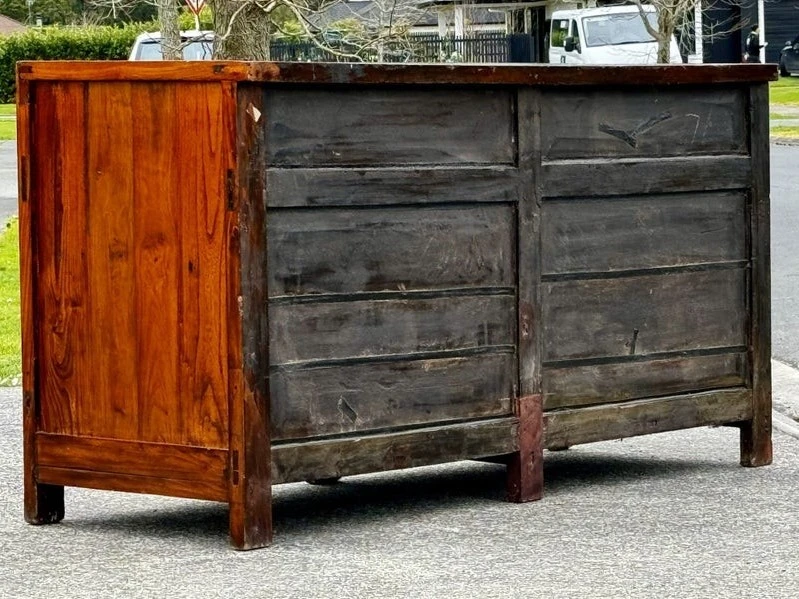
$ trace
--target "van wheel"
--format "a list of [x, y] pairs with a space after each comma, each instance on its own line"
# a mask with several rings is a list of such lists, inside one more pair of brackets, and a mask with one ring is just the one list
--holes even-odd
[[783, 61], [780, 61], [779, 66], [779, 72], [780, 76], [786, 77], [790, 77], [790, 72], [787, 70]]

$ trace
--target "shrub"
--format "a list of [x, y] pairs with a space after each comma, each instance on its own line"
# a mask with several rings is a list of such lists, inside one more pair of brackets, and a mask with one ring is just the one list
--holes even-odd
[[0, 103], [15, 102], [15, 76], [16, 62], [24, 60], [126, 60], [137, 35], [143, 31], [157, 30], [158, 26], [151, 23], [140, 23], [118, 27], [96, 26], [70, 27], [48, 27], [40, 29], [31, 29], [22, 33], [0, 38]]

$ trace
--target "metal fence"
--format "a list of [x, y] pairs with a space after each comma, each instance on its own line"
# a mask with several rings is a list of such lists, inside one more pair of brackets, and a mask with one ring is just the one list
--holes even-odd
[[332, 62], [351, 61], [353, 57], [345, 55], [356, 55], [366, 62], [420, 63], [470, 62], [485, 63], [501, 63], [510, 61], [511, 36], [501, 33], [486, 33], [467, 38], [441, 37], [434, 35], [413, 35], [401, 40], [394, 40], [384, 43], [380, 49], [372, 47], [366, 49], [343, 42], [338, 42], [329, 46], [333, 51], [326, 50], [309, 41], [299, 42], [273, 42], [270, 48], [272, 60], [281, 61]]

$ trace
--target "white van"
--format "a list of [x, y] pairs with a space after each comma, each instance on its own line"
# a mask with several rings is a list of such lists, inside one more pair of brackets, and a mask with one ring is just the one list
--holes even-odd
[[[187, 60], [208, 60], [212, 59], [214, 36], [213, 31], [188, 30], [180, 32], [183, 58]], [[153, 60], [163, 60], [160, 32], [150, 32], [140, 34], [135, 41], [128, 60], [148, 61]]]
[[[635, 5], [625, 5], [596, 8], [554, 11], [552, 15], [549, 39], [549, 63], [595, 65], [657, 64], [658, 43], [646, 29], [639, 7]], [[652, 27], [658, 28], [656, 7], [648, 5], [642, 8]], [[676, 41], [672, 37], [670, 51], [670, 63], [678, 63], [682, 61]]]

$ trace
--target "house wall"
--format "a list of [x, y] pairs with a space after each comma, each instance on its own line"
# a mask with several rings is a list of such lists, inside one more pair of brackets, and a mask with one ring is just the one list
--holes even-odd
[[787, 41], [792, 41], [799, 33], [799, 2], [795, 0], [771, 0], [764, 5], [765, 15], [765, 39], [768, 43], [766, 50], [766, 62], [778, 63], [780, 51]]

